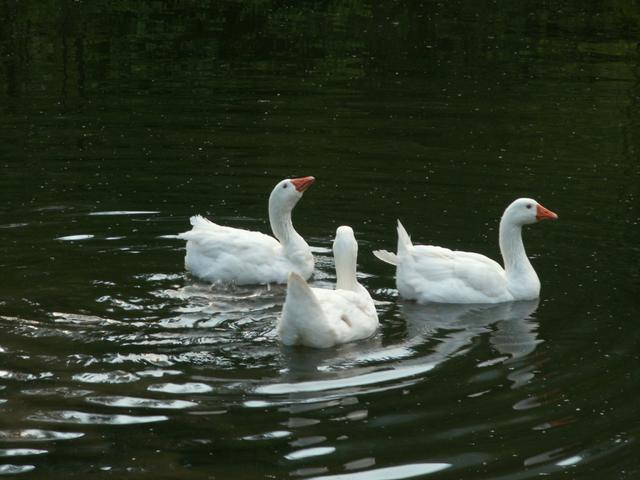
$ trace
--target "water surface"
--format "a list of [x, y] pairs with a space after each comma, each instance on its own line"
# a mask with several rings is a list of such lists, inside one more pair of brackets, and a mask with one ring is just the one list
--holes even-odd
[[[25, 478], [222, 478], [437, 479], [634, 478], [640, 475], [637, 400], [640, 390], [637, 317], [640, 278], [638, 237], [639, 17], [635, 2], [618, 2], [613, 6], [542, 7], [526, 1], [520, 5], [397, 2], [384, 7], [365, 3], [225, 2], [206, 10], [165, 1], [142, 7], [137, 3], [7, 3], [2, 4], [0, 154], [0, 473]], [[213, 287], [184, 274], [184, 244], [172, 236], [189, 228], [188, 217], [198, 212], [224, 224], [268, 232], [266, 201], [272, 186], [283, 177], [314, 174], [318, 180], [295, 209], [294, 223], [316, 251], [315, 285], [331, 287], [335, 277], [329, 248], [337, 225], [351, 224], [359, 241], [361, 279], [379, 303], [380, 329], [371, 339], [324, 351], [279, 346], [274, 329], [284, 296], [284, 287]], [[499, 259], [496, 225], [507, 203], [526, 194], [559, 214], [560, 220], [526, 228], [525, 245], [543, 284], [540, 301], [488, 306], [417, 305], [398, 299], [391, 268], [372, 257], [371, 249], [395, 247], [395, 220], [400, 217], [415, 241], [474, 251]]]

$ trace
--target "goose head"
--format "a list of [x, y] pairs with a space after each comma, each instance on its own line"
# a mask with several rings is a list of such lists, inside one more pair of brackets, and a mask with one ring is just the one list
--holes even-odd
[[558, 219], [558, 215], [544, 207], [535, 200], [528, 198], [519, 198], [510, 204], [505, 211], [503, 215], [503, 221], [519, 226], [535, 223], [545, 219], [550, 219], [554, 220]]
[[303, 194], [314, 182], [315, 178], [311, 176], [283, 180], [278, 183], [273, 190], [269, 198], [269, 217], [270, 223], [274, 236], [282, 243], [286, 244], [291, 251], [301, 251], [304, 258], [303, 262], [312, 262], [311, 258], [311, 253], [307, 244], [294, 229], [291, 220], [291, 213], [298, 201], [302, 198]]
[[333, 253], [337, 263], [338, 259], [343, 260], [357, 260], [358, 246], [352, 227], [346, 226], [339, 226], [336, 231], [336, 235], [333, 244]]
[[285, 179], [281, 181], [276, 185], [271, 193], [269, 200], [269, 204], [270, 210], [285, 211], [291, 211], [302, 197], [304, 192], [314, 183], [315, 179], [313, 176], [304, 177], [289, 179]]

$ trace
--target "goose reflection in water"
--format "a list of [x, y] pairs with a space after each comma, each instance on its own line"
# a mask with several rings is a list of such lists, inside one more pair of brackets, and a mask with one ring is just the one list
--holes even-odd
[[[488, 333], [490, 343], [497, 352], [504, 356], [479, 364], [485, 366], [506, 361], [512, 362], [532, 354], [541, 341], [537, 335], [538, 322], [532, 317], [539, 305], [539, 299], [529, 301], [509, 302], [497, 304], [430, 304], [422, 305], [411, 302], [400, 303], [400, 315], [406, 322], [407, 345], [416, 346], [434, 338], [440, 342], [433, 348], [436, 364], [448, 358], [466, 353], [472, 344], [473, 338]], [[529, 372], [530, 366], [525, 373], [521, 370], [513, 372], [508, 378], [514, 382], [514, 388], [534, 376]]]
[[[311, 349], [283, 348], [281, 352], [286, 368], [281, 379], [287, 382], [310, 382], [341, 378], [348, 379], [378, 372], [381, 368], [387, 371], [388, 378], [403, 378], [408, 373], [403, 370], [412, 370], [421, 366], [435, 366], [455, 356], [465, 355], [479, 336], [488, 334], [490, 343], [500, 356], [483, 362], [478, 366], [487, 366], [498, 363], [515, 362], [533, 353], [540, 342], [537, 331], [538, 323], [533, 316], [539, 305], [539, 299], [529, 301], [509, 302], [497, 304], [429, 304], [423, 305], [412, 302], [399, 302], [399, 316], [404, 322], [404, 339], [384, 346], [380, 334], [360, 342], [349, 343], [326, 351], [315, 351]], [[418, 352], [419, 347], [432, 343], [431, 354], [425, 355]], [[516, 378], [520, 371], [514, 371], [510, 377], [518, 386], [523, 378]]]

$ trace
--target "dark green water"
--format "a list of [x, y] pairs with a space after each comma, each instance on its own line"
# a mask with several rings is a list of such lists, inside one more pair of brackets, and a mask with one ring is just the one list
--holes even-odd
[[[410, 2], [212, 2], [22, 2], [2, 1], [0, 7], [0, 472], [23, 478], [167, 478], [496, 479], [560, 478], [631, 479], [640, 478], [639, 268], [640, 6], [637, 2]], [[283, 288], [213, 289], [184, 275], [184, 245], [169, 236], [188, 229], [188, 216], [199, 212], [228, 225], [267, 231], [266, 198], [278, 179], [312, 174], [318, 179], [295, 210], [294, 225], [316, 249], [316, 284], [331, 286], [334, 276], [329, 248], [337, 225], [351, 224], [360, 243], [359, 271], [379, 305], [381, 329], [369, 340], [326, 351], [280, 348], [273, 328], [283, 300]], [[528, 227], [524, 241], [543, 284], [540, 302], [485, 307], [419, 306], [397, 300], [392, 269], [374, 259], [370, 250], [395, 246], [394, 220], [400, 217], [415, 240], [483, 253], [497, 259], [497, 222], [506, 204], [526, 194], [560, 215], [561, 220]]]

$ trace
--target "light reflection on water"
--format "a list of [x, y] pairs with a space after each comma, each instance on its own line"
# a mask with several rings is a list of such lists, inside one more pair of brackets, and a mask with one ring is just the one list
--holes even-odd
[[[388, 320], [371, 339], [326, 350], [281, 347], [274, 330], [286, 289], [282, 286], [236, 287], [204, 284], [182, 273], [149, 272], [132, 274], [127, 281], [139, 286], [124, 293], [116, 281], [92, 281], [96, 310], [57, 309], [41, 318], [0, 317], [3, 338], [10, 338], [3, 356], [15, 354], [0, 375], [6, 389], [3, 409], [17, 417], [11, 430], [0, 431], [0, 444], [4, 457], [47, 457], [46, 442], [61, 440], [91, 445], [95, 430], [141, 425], [186, 429], [178, 436], [189, 442], [205, 434], [191, 419], [216, 417], [226, 427], [205, 444], [245, 442], [276, 451], [291, 473], [316, 478], [409, 478], [486, 465], [487, 455], [479, 451], [462, 461], [455, 453], [441, 451], [435, 446], [447, 441], [474, 442], [478, 435], [499, 439], [497, 431], [514, 428], [550, 432], [577, 422], [576, 416], [542, 415], [538, 412], [565, 401], [561, 392], [529, 390], [544, 369], [546, 358], [538, 349], [545, 341], [537, 318], [539, 301], [484, 305], [420, 305], [400, 300], [392, 287], [373, 289], [381, 316]], [[421, 442], [432, 447], [424, 463], [406, 463], [396, 454], [379, 466], [380, 449], [393, 453], [397, 447], [379, 437], [374, 448], [366, 440], [378, 429], [385, 429], [391, 439], [412, 425], [426, 425], [434, 415], [443, 415], [451, 407], [448, 387], [466, 402], [496, 402], [504, 408], [489, 422], [455, 421], [442, 430], [422, 431]], [[576, 465], [598, 454], [569, 445], [526, 456], [523, 466], [544, 474]], [[334, 281], [330, 251], [322, 246], [316, 252], [321, 273], [315, 276], [315, 284], [330, 287]], [[17, 473], [37, 467], [37, 461], [21, 466], [7, 463], [6, 472]], [[34, 443], [34, 449], [22, 449], [17, 444], [25, 440]], [[391, 410], [378, 411], [378, 403], [395, 405]], [[343, 474], [324, 464], [343, 464]], [[362, 282], [375, 282], [378, 277], [364, 274]], [[64, 431], [48, 431], [47, 425], [64, 426]], [[418, 391], [425, 400], [411, 402]], [[609, 443], [610, 450], [621, 444]]]
[[[24, 422], [30, 425], [57, 424], [76, 428], [84, 426], [102, 427], [183, 422], [184, 415], [233, 415], [240, 409], [277, 412], [271, 421], [263, 415], [256, 427], [239, 431], [236, 440], [264, 443], [286, 441], [283, 459], [305, 475], [322, 470], [327, 478], [408, 478], [452, 467], [451, 463], [428, 463], [376, 468], [375, 460], [361, 466], [366, 471], [333, 475], [321, 467], [299, 467], [301, 462], [317, 463], [320, 459], [340, 454], [345, 438], [325, 430], [332, 425], [363, 425], [389, 422], [397, 426], [422, 420], [426, 412], [416, 411], [388, 419], [372, 417], [369, 398], [386, 395], [406, 397], [411, 390], [429, 382], [433, 371], [462, 356], [469, 358], [479, 341], [496, 353], [474, 364], [477, 371], [494, 371], [490, 377], [476, 380], [470, 370], [469, 383], [481, 382], [485, 391], [469, 393], [469, 398], [490, 394], [505, 379], [515, 388], [523, 387], [535, 376], [535, 369], [525, 361], [541, 341], [535, 316], [538, 301], [493, 305], [420, 305], [399, 301], [393, 288], [378, 292], [380, 312], [397, 316], [396, 341], [384, 341], [381, 331], [368, 340], [326, 351], [281, 347], [273, 330], [285, 293], [284, 286], [246, 287], [211, 286], [178, 274], [151, 273], [135, 275], [134, 280], [148, 286], [130, 298], [119, 293], [102, 295], [96, 299], [105, 314], [53, 312], [48, 319], [27, 321], [16, 317], [1, 317], [1, 327], [12, 335], [41, 342], [34, 360], [48, 366], [50, 372], [33, 374], [14, 369], [4, 371], [3, 378], [32, 385], [16, 393], [21, 398], [51, 397], [56, 408], [38, 409], [25, 415]], [[327, 286], [332, 284], [331, 262], [320, 261], [328, 271], [314, 281]], [[66, 344], [62, 355], [49, 352], [56, 337]], [[452, 428], [441, 438], [467, 437], [472, 430], [466, 428], [458, 434]], [[96, 290], [113, 289], [111, 282], [99, 282]], [[501, 364], [509, 365], [509, 372], [495, 376]], [[205, 372], [213, 367], [219, 374], [213, 378]], [[57, 386], [42, 384], [50, 378], [55, 380]], [[315, 427], [326, 434], [309, 434]], [[330, 256], [328, 251], [316, 254]]]
[[[490, 10], [471, 2], [337, 2], [315, 10], [294, 2], [217, 2], [214, 9], [160, 1], [144, 9], [127, 1], [116, 4], [10, 2], [2, 8], [0, 87], [0, 170], [0, 473], [26, 478], [227, 478], [449, 478], [514, 480], [558, 475], [585, 478], [638, 478], [637, 374], [638, 196], [638, 18], [632, 1], [537, 6], [515, 1]], [[191, 278], [183, 272], [184, 244], [174, 236], [188, 228], [188, 216], [199, 212], [223, 224], [269, 232], [265, 199], [277, 179], [311, 173], [318, 179], [294, 211], [294, 223], [316, 255], [315, 285], [329, 288], [335, 283], [330, 245], [338, 224], [353, 225], [360, 246], [359, 276], [375, 297], [382, 325], [372, 338], [326, 351], [280, 347], [273, 329], [285, 294], [282, 286], [244, 288], [212, 286]], [[489, 306], [414, 305], [397, 299], [392, 270], [374, 260], [370, 250], [394, 246], [396, 217], [410, 222], [416, 239], [497, 257], [497, 221], [505, 205], [519, 195], [533, 196], [561, 215], [556, 226], [526, 230], [525, 245], [543, 284], [541, 301]]]
[[409, 464], [396, 467], [388, 467], [368, 470], [364, 472], [330, 475], [311, 477], [311, 479], [320, 480], [386, 480], [412, 478], [430, 474], [449, 468], [452, 465], [445, 463], [423, 463], [419, 464]]

